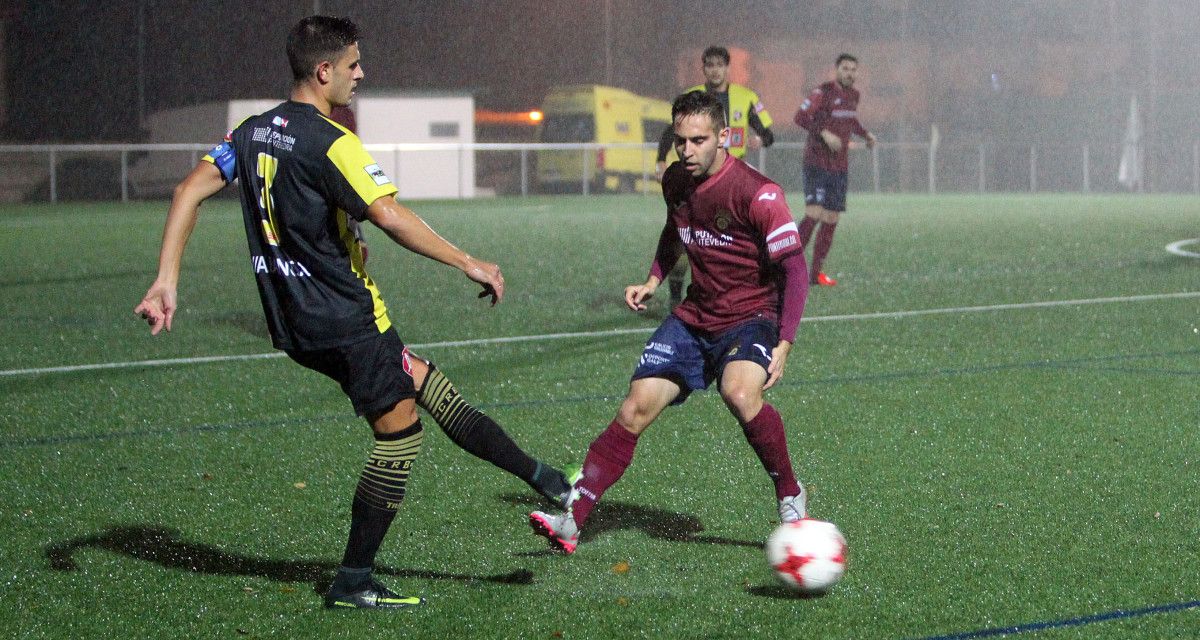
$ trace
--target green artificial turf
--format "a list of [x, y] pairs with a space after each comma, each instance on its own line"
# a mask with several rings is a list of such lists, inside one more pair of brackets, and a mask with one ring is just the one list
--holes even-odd
[[[1200, 627], [1200, 261], [1164, 251], [1169, 242], [1200, 236], [1200, 200], [1192, 197], [1024, 195], [852, 196], [826, 269], [840, 285], [813, 291], [783, 382], [767, 396], [785, 418], [796, 471], [811, 491], [811, 515], [838, 523], [850, 543], [850, 566], [844, 579], [827, 597], [798, 599], [773, 580], [760, 547], [776, 517], [771, 485], [718, 397], [708, 392], [668, 411], [642, 437], [632, 467], [595, 510], [575, 556], [555, 556], [529, 532], [525, 514], [543, 506], [521, 482], [461, 452], [430, 422], [408, 495], [379, 558], [381, 578], [397, 591], [427, 597], [423, 609], [393, 613], [324, 611], [319, 596], [340, 559], [356, 477], [371, 445], [368, 430], [333, 383], [280, 357], [202, 361], [194, 358], [267, 354], [267, 340], [235, 201], [208, 203], [185, 258], [174, 332], [153, 338], [131, 311], [153, 278], [166, 203], [0, 206], [4, 339], [0, 342], [1, 594], [0, 627], [17, 638], [232, 637], [643, 638], [993, 638], [1003, 630], [1043, 638], [1192, 638]], [[446, 372], [470, 401], [500, 421], [531, 453], [557, 464], [579, 462], [622, 398], [643, 341], [667, 312], [659, 299], [641, 316], [623, 308], [622, 287], [644, 279], [664, 216], [657, 197], [605, 196], [413, 203], [435, 229], [473, 254], [502, 264], [509, 292], [501, 306], [488, 309], [462, 274], [402, 251], [372, 229], [369, 270], [383, 292], [402, 337]]]

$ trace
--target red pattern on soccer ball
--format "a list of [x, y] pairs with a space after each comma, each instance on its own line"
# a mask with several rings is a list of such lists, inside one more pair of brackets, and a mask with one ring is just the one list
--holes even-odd
[[776, 566], [777, 571], [791, 576], [799, 585], [803, 585], [804, 580], [800, 572], [805, 565], [815, 559], [815, 556], [811, 554], [800, 554], [794, 553], [790, 545], [786, 547], [787, 556], [785, 560]]

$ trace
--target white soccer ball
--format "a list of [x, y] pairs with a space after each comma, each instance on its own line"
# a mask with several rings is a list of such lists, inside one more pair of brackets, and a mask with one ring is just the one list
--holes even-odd
[[768, 561], [778, 578], [793, 589], [806, 594], [824, 593], [836, 584], [844, 574], [848, 549], [844, 536], [833, 523], [810, 518], [805, 518], [795, 522], [781, 524], [766, 540], [766, 552]]

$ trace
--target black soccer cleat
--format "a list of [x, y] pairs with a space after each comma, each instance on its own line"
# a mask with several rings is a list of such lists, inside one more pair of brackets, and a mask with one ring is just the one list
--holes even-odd
[[394, 609], [414, 607], [425, 603], [425, 599], [417, 596], [400, 596], [373, 578], [371, 578], [351, 591], [344, 591], [337, 589], [337, 585], [331, 586], [325, 597], [325, 608], [336, 609]]
[[581, 466], [576, 464], [569, 465], [562, 471], [543, 463], [539, 462], [539, 472], [536, 481], [528, 482], [540, 495], [560, 509], [566, 510], [573, 488], [573, 484], [581, 474]]

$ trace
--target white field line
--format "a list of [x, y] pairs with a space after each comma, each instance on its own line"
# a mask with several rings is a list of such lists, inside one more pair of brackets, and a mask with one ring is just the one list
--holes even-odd
[[[802, 322], [849, 321], [904, 318], [931, 315], [960, 314], [1029, 309], [1196, 298], [1200, 298], [1200, 291], [1052, 301], [885, 312], [806, 317]], [[266, 353], [117, 362], [24, 369], [0, 370], [0, 377], [7, 377], [117, 369], [265, 359], [285, 357], [285, 353], [279, 351]], [[654, 328], [643, 328], [585, 332], [559, 333], [440, 342], [407, 345], [414, 350], [465, 347], [554, 340], [605, 337], [634, 334], [650, 334]]]
[[1178, 241], [1170, 244], [1165, 247], [1166, 251], [1173, 254], [1186, 257], [1200, 258], [1200, 253], [1183, 249], [1186, 246], [1196, 244], [1200, 244], [1200, 238], [1188, 239]]

